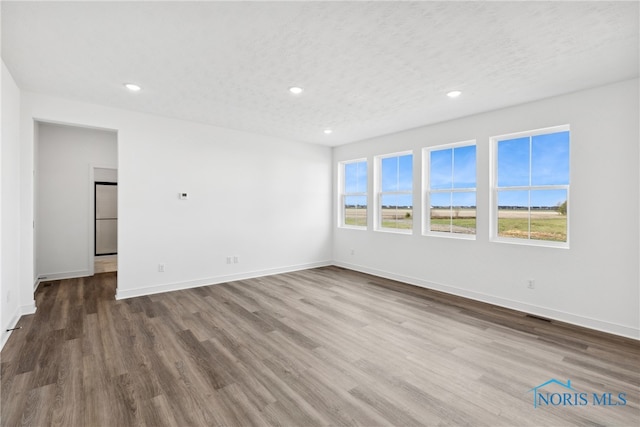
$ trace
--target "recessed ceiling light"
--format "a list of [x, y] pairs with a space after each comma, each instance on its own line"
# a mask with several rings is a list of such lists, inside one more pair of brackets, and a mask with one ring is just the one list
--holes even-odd
[[454, 90], [447, 93], [447, 96], [451, 98], [456, 98], [460, 96], [462, 92], [458, 90]]
[[326, 129], [325, 128], [324, 133], [328, 135], [332, 133], [333, 131], [330, 129]]
[[129, 90], [133, 92], [136, 92], [141, 90], [141, 88], [139, 85], [131, 83], [125, 83], [124, 86]]
[[304, 90], [300, 87], [299, 87], [293, 86], [295, 87], [290, 87], [289, 90], [291, 93], [297, 95], [302, 93], [303, 91]]

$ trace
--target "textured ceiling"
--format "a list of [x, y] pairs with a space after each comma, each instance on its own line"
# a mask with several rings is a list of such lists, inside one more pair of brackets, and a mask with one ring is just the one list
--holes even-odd
[[[639, 2], [143, 2], [2, 2], [2, 57], [21, 89], [30, 91], [307, 142], [336, 145], [639, 76]], [[134, 81], [144, 88], [137, 94], [128, 93], [121, 84]], [[306, 90], [300, 96], [292, 96], [286, 89], [297, 84]], [[444, 95], [454, 88], [464, 92], [454, 101]], [[324, 128], [333, 128], [334, 134], [324, 135]]]

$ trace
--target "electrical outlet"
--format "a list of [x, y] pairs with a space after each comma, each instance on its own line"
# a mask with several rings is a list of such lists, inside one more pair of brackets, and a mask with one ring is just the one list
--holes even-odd
[[355, 255], [355, 249], [351, 248], [353, 249], [350, 249], [350, 253], [351, 255]]
[[227, 264], [231, 264], [232, 262], [232, 257], [228, 256], [227, 258], [226, 256], [226, 262]]
[[527, 287], [530, 289], [535, 289], [535, 280], [533, 279], [529, 279], [527, 283]]
[[233, 263], [235, 264], [239, 263], [239, 258], [238, 256], [234, 256], [233, 259]]
[[158, 264], [158, 272], [165, 272], [165, 265], [163, 264]]

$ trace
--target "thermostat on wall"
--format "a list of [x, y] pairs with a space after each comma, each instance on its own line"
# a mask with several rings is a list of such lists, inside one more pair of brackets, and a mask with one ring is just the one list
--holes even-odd
[[182, 193], [179, 193], [179, 199], [184, 200], [188, 199], [188, 193], [184, 192], [180, 192]]

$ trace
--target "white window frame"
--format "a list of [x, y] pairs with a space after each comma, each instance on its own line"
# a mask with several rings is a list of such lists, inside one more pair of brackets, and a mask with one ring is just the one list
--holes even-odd
[[[375, 156], [374, 164], [375, 190], [375, 204], [376, 208], [374, 212], [374, 231], [404, 234], [413, 234], [413, 226], [415, 226], [415, 218], [414, 183], [414, 174], [415, 170], [413, 162], [414, 162], [413, 151], [411, 150], [399, 152]], [[388, 158], [401, 157], [407, 155], [412, 155], [412, 187], [411, 191], [404, 191], [382, 192], [382, 160]], [[410, 195], [412, 199], [412, 228], [410, 229], [391, 228], [382, 226], [382, 201], [383, 195], [406, 195], [406, 194]]]
[[[498, 143], [501, 141], [525, 137], [531, 137], [559, 132], [570, 131], [570, 125], [567, 124], [528, 131], [519, 132], [490, 137], [491, 162], [490, 167], [491, 171], [490, 178], [490, 241], [495, 242], [522, 245], [561, 248], [569, 249], [570, 229], [570, 212], [571, 206], [570, 197], [571, 169], [569, 164], [569, 184], [555, 185], [531, 185], [531, 167], [532, 157], [530, 154], [529, 179], [530, 185], [526, 186], [520, 186], [498, 187]], [[557, 190], [566, 190], [567, 196], [566, 229], [567, 237], [566, 242], [560, 242], [534, 239], [514, 238], [504, 237], [498, 235], [498, 191], [505, 189], [512, 191]], [[571, 154], [569, 154], [569, 162], [571, 162]], [[571, 140], [568, 145], [571, 147]], [[528, 219], [530, 224], [531, 218]]]
[[[370, 198], [368, 194], [369, 178], [369, 167], [367, 158], [360, 158], [358, 159], [348, 160], [339, 162], [339, 187], [338, 192], [339, 196], [338, 205], [338, 227], [360, 230], [367, 230], [368, 227], [371, 208]], [[344, 209], [345, 203], [345, 199], [350, 196], [365, 196], [367, 203], [367, 225], [362, 226], [346, 224], [346, 217]], [[345, 169], [346, 165], [352, 164], [354, 163], [364, 163], [367, 171], [367, 181], [364, 192], [346, 192], [346, 178]]]
[[[477, 230], [478, 226], [477, 219], [477, 175], [478, 171], [477, 164], [477, 144], [476, 139], [423, 148], [423, 166], [422, 170], [423, 174], [422, 179], [423, 186], [422, 221], [422, 234], [425, 236], [431, 236], [470, 240], [476, 240]], [[430, 173], [431, 169], [430, 156], [431, 152], [468, 146], [476, 146], [476, 187], [464, 188], [453, 188], [430, 190]], [[435, 231], [431, 231], [431, 215], [430, 202], [432, 193], [468, 193], [472, 192], [476, 194], [476, 232], [471, 234]]]

